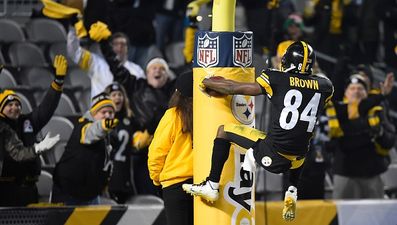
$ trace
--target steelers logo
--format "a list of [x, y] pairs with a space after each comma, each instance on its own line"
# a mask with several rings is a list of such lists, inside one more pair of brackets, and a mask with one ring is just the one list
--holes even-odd
[[264, 157], [263, 157], [261, 161], [262, 163], [262, 165], [266, 166], [264, 167], [269, 167], [272, 163], [272, 159], [270, 157], [266, 156]]
[[232, 113], [236, 119], [240, 122], [245, 125], [250, 125], [253, 123], [254, 119], [254, 98], [253, 96], [235, 95], [234, 94], [231, 101], [231, 105]]
[[124, 118], [123, 120], [123, 124], [127, 126], [129, 126], [131, 122], [130, 121], [128, 118]]

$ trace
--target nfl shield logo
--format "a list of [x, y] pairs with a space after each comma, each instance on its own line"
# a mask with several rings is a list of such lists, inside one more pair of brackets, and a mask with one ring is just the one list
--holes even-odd
[[237, 38], [233, 36], [233, 63], [235, 66], [246, 67], [250, 66], [252, 63], [252, 36], [248, 37], [245, 33], [241, 38]]
[[198, 37], [197, 58], [197, 64], [201, 66], [206, 68], [208, 67], [212, 67], [217, 65], [219, 61], [219, 37], [214, 38], [210, 38], [207, 33], [206, 35], [205, 33], [204, 37]]

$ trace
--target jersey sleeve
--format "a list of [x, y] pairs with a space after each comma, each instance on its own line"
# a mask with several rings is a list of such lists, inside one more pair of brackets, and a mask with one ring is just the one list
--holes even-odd
[[330, 79], [324, 75], [316, 75], [314, 76], [318, 77], [320, 84], [322, 87], [322, 92], [325, 96], [325, 104], [327, 104], [332, 98], [334, 94], [334, 87]]
[[277, 86], [278, 81], [279, 83], [278, 74], [277, 75], [276, 71], [268, 70], [263, 70], [260, 75], [256, 78], [256, 82], [261, 86], [262, 90], [263, 93], [267, 93], [266, 94], [270, 100], [273, 95], [274, 91]]
[[329, 80], [330, 84], [326, 91], [326, 96], [327, 96], [325, 101], [326, 105], [332, 98], [334, 94], [334, 87], [330, 81]]

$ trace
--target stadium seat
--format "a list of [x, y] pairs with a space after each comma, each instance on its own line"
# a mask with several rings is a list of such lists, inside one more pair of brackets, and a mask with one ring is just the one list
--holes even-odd
[[54, 76], [48, 69], [40, 67], [29, 67], [31, 68], [26, 68], [22, 70], [20, 74], [17, 78], [18, 82], [23, 85], [29, 86], [33, 88], [44, 90], [46, 90], [49, 88]]
[[46, 158], [49, 165], [55, 165], [61, 158], [65, 150], [65, 149], [67, 142], [68, 141], [63, 141], [61, 142], [56, 144], [53, 148], [52, 152], [46, 154]]
[[25, 41], [25, 36], [21, 27], [18, 23], [12, 20], [8, 19], [0, 19], [0, 25], [1, 29], [0, 36], [0, 43], [4, 43], [21, 42]]
[[1, 45], [0, 48], [0, 65], [5, 65], [6, 63], [5, 59], [1, 51]]
[[67, 117], [72, 116], [79, 116], [81, 112], [80, 103], [82, 100], [81, 96], [82, 90], [80, 87], [72, 87], [64, 86], [63, 91], [64, 94], [67, 95], [72, 102], [77, 114], [71, 115], [67, 115]]
[[253, 56], [252, 67], [256, 68], [255, 69], [255, 73], [257, 76], [260, 75], [261, 71], [267, 68], [268, 67], [266, 61], [260, 54], [254, 53], [253, 52]]
[[80, 98], [78, 98], [79, 100], [79, 104], [80, 108], [83, 113], [89, 109], [91, 105], [91, 90], [89, 89], [84, 91], [83, 92]]
[[139, 65], [145, 70], [147, 64], [150, 60], [154, 58], [159, 57], [163, 58], [164, 57], [160, 50], [154, 45], [150, 45], [152, 46], [148, 47], [147, 51], [146, 51], [135, 60], [135, 63]]
[[36, 18], [38, 19], [33, 19], [29, 21], [26, 25], [25, 29], [27, 33], [28, 38], [31, 42], [38, 43], [45, 43], [66, 42], [66, 32], [63, 26], [57, 21], [49, 19], [43, 18]]
[[42, 168], [44, 168], [47, 170], [49, 170], [54, 171], [57, 161], [58, 163], [63, 154], [67, 143], [65, 142], [60, 142], [56, 144], [51, 150], [40, 155], [41, 165], [42, 163]]
[[59, 42], [55, 43], [52, 43], [49, 48], [48, 53], [48, 59], [51, 64], [54, 60], [55, 56], [60, 54], [61, 55], [65, 56], [67, 59], [69, 69], [70, 68], [76, 66], [77, 66], [68, 56], [66, 48], [66, 43], [64, 42]]
[[175, 43], [172, 43], [166, 46], [165, 51], [165, 53], [167, 60], [168, 63], [171, 68], [175, 68], [184, 65], [185, 63], [184, 55], [183, 54], [184, 42], [179, 42]]
[[65, 79], [66, 84], [70, 84], [73, 87], [81, 87], [85, 90], [90, 89], [91, 87], [91, 82], [90, 78], [87, 73], [87, 72], [77, 67], [71, 67], [68, 72], [68, 76], [66, 76], [66, 81]]
[[50, 198], [51, 190], [52, 192], [52, 187], [53, 183], [52, 176], [49, 172], [42, 170], [37, 183], [37, 187], [39, 196], [39, 202], [49, 202]]
[[164, 203], [162, 199], [156, 196], [152, 195], [136, 195], [134, 196], [133, 196], [129, 199], [126, 202], [126, 204], [146, 205], [163, 205]]
[[44, 55], [39, 47], [31, 43], [25, 42], [23, 43], [15, 43], [11, 45], [8, 51], [8, 55], [10, 60], [11, 65], [17, 67], [21, 67], [42, 66], [47, 66], [47, 64]]
[[0, 88], [5, 89], [11, 88], [11, 89], [17, 86], [17, 83], [15, 79], [11, 73], [11, 72], [4, 68], [0, 74]]
[[257, 169], [256, 191], [258, 198], [258, 199], [265, 200], [281, 200], [283, 196], [283, 192], [282, 187], [283, 189], [283, 182], [282, 184], [283, 177], [281, 174], [277, 174], [271, 173], [267, 171], [262, 168]]
[[31, 68], [26, 68], [21, 71], [18, 76], [16, 76], [18, 83], [24, 86], [25, 87], [30, 89], [30, 95], [34, 97], [35, 102], [39, 103], [42, 99], [46, 93], [49, 88], [54, 76], [48, 69], [40, 67], [29, 67]]
[[16, 94], [20, 97], [21, 101], [22, 110], [22, 114], [26, 114], [32, 112], [32, 105], [26, 96], [20, 92], [16, 91]]
[[74, 95], [77, 100], [78, 98], [78, 106], [81, 110], [81, 112], [85, 112], [89, 107], [91, 99], [90, 98], [91, 82], [90, 78], [87, 73], [83, 70], [77, 67], [72, 67], [69, 71], [67, 76], [65, 82], [66, 85], [70, 85], [72, 88], [76, 88], [75, 92], [74, 90]]
[[53, 150], [44, 153], [45, 157], [44, 156], [46, 163], [47, 163], [51, 165], [55, 165], [56, 162], [58, 162], [62, 155], [65, 149], [66, 144], [69, 139], [74, 127], [72, 122], [65, 118], [66, 117], [57, 116], [53, 116], [43, 129], [41, 131], [43, 138], [46, 133], [51, 132], [52, 135], [59, 134], [60, 134], [60, 141], [54, 146]]
[[397, 164], [397, 148], [396, 150], [397, 146], [396, 147], [397, 143], [396, 142], [395, 148], [394, 146], [389, 152], [390, 157], [391, 161], [391, 164]]
[[100, 196], [100, 200], [99, 201], [100, 205], [118, 205], [117, 202], [110, 198], [104, 196]]
[[397, 198], [397, 164], [391, 164], [386, 172], [382, 174], [382, 179], [385, 185], [385, 192], [392, 198]]
[[45, 134], [49, 132], [53, 134], [60, 134], [60, 142], [67, 142], [69, 139], [73, 129], [74, 128], [73, 123], [64, 117], [60, 116], [53, 116], [47, 124], [42, 129], [42, 133]]
[[72, 101], [66, 94], [62, 93], [61, 98], [58, 105], [57, 109], [55, 111], [54, 115], [63, 116], [68, 116], [75, 115], [76, 113], [76, 111], [75, 106], [74, 106]]
[[49, 47], [48, 58], [49, 58], [51, 62], [53, 62], [56, 55], [60, 54], [66, 56], [67, 56], [66, 43], [64, 42], [59, 42], [51, 44], [50, 49]]

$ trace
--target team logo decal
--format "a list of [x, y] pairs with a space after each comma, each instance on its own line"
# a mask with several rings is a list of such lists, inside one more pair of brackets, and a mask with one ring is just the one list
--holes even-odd
[[245, 33], [241, 38], [237, 38], [233, 36], [233, 64], [236, 66], [246, 67], [251, 66], [252, 62], [252, 37], [248, 37]]
[[33, 128], [31, 123], [30, 120], [25, 120], [23, 125], [23, 129], [24, 133], [33, 133]]
[[269, 167], [272, 163], [272, 159], [268, 156], [264, 156], [266, 157], [263, 157], [261, 161], [262, 163], [265, 167]]
[[214, 38], [210, 38], [207, 33], [206, 35], [205, 33], [204, 37], [198, 37], [197, 58], [197, 64], [201, 66], [206, 68], [208, 67], [212, 67], [217, 65], [219, 61], [219, 37]]
[[253, 194], [253, 190], [255, 185], [255, 174], [251, 172], [243, 170], [240, 164], [244, 162], [244, 155], [239, 153], [242, 151], [242, 147], [235, 146], [234, 149], [234, 176], [232, 180], [226, 183], [224, 188], [223, 195], [226, 201], [235, 207], [232, 215], [232, 219], [231, 225], [243, 225], [256, 224], [252, 220], [251, 214], [255, 212], [255, 202]]
[[254, 119], [254, 97], [252, 96], [234, 95], [231, 101], [231, 104], [232, 112], [234, 116], [237, 120], [243, 124], [248, 125], [252, 124], [252, 123]]
[[123, 124], [127, 126], [129, 126], [131, 122], [130, 121], [128, 118], [123, 118]]

